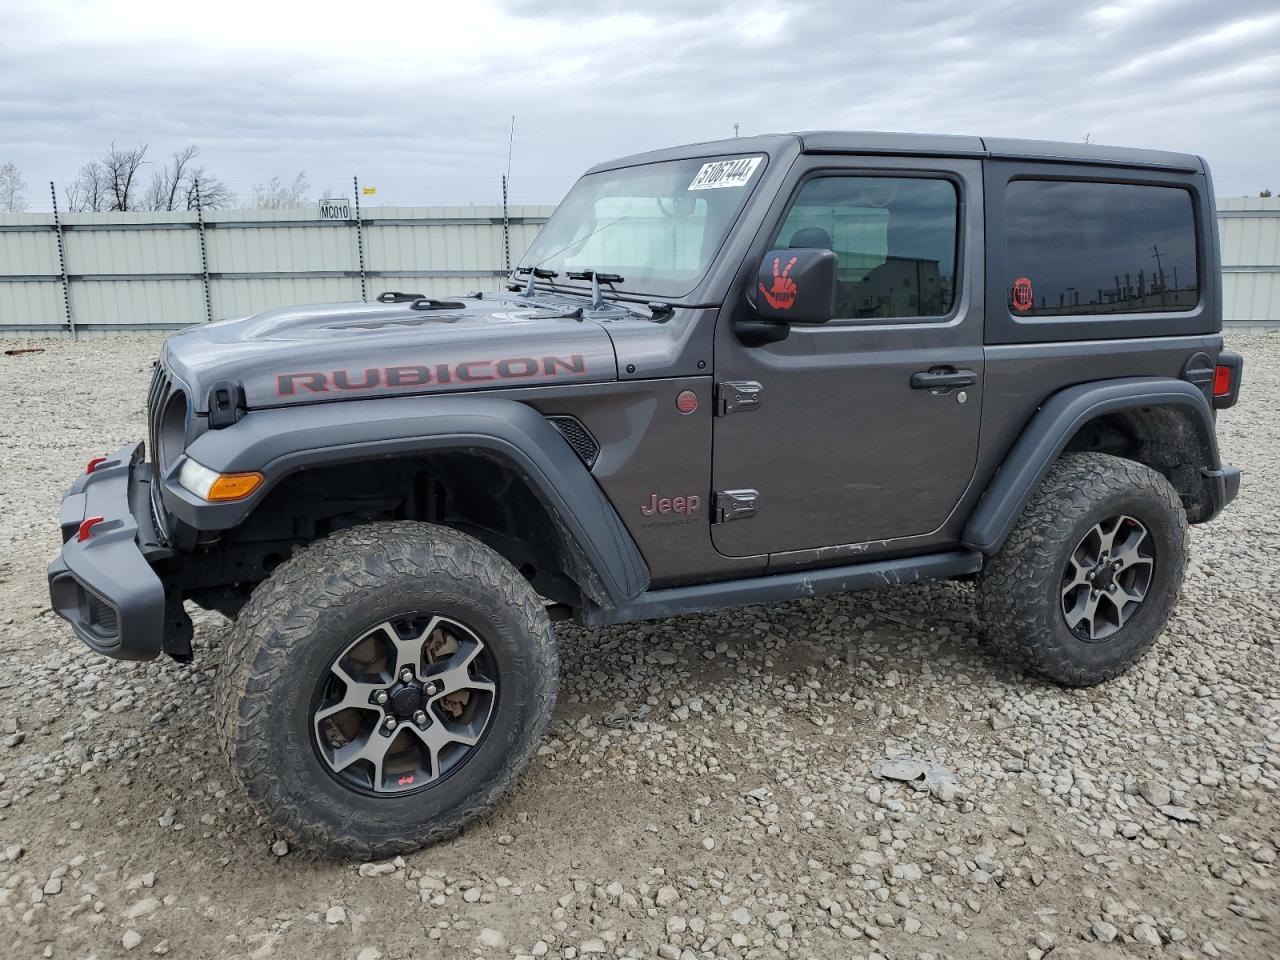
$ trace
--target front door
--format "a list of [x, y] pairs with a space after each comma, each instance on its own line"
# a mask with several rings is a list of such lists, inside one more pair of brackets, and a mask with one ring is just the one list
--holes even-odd
[[837, 317], [820, 326], [793, 325], [785, 340], [762, 346], [745, 346], [734, 333], [736, 319], [751, 316], [746, 287], [756, 285], [754, 267], [721, 312], [716, 333], [716, 383], [759, 384], [759, 402], [715, 418], [712, 473], [715, 491], [756, 491], [755, 509], [726, 510], [713, 528], [714, 546], [726, 556], [759, 556], [843, 545], [864, 545], [847, 552], [867, 556], [904, 546], [885, 542], [932, 535], [943, 529], [972, 479], [977, 451], [982, 396], [983, 240], [981, 160], [844, 157], [801, 157], [802, 175], [793, 193], [778, 200], [753, 255], [753, 267], [771, 248], [826, 247], [838, 255]]

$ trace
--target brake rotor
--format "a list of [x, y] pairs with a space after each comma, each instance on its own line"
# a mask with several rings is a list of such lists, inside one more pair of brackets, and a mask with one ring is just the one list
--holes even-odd
[[[450, 657], [459, 649], [458, 640], [442, 629], [436, 629], [424, 645], [424, 653], [428, 664]], [[470, 700], [470, 690], [459, 690], [442, 697], [438, 702], [442, 709], [451, 717], [456, 720], [461, 718]]]

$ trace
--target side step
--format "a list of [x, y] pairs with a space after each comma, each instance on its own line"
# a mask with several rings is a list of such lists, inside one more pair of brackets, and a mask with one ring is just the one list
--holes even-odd
[[588, 626], [599, 626], [660, 618], [724, 608], [821, 596], [883, 586], [949, 578], [978, 572], [982, 565], [982, 554], [975, 551], [948, 552], [729, 581], [647, 591], [622, 606], [608, 609], [596, 607], [584, 608], [579, 613], [580, 622]]

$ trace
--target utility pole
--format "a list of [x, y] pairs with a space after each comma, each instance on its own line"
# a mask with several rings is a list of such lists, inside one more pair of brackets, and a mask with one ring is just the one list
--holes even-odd
[[205, 223], [203, 219], [202, 204], [198, 177], [194, 183], [194, 195], [197, 217], [197, 224], [202, 272], [204, 297], [206, 306], [206, 322], [212, 322], [213, 318], [211, 303], [210, 278], [205, 228]]
[[361, 191], [358, 181], [358, 176], [353, 176], [353, 189], [359, 273], [361, 290], [361, 298], [363, 302], [368, 302], [367, 279], [363, 238], [363, 229], [360, 202]]
[[67, 265], [62, 226], [60, 218], [54, 182], [50, 181], [50, 188], [53, 207], [54, 227], [56, 235], [57, 246], [61, 276], [65, 315], [68, 329], [73, 339], [77, 337], [77, 333], [72, 311], [70, 293], [70, 283]]

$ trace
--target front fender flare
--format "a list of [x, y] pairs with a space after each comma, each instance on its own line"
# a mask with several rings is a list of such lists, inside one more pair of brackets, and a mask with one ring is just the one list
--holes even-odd
[[1039, 408], [1015, 443], [965, 526], [961, 540], [965, 546], [992, 555], [1004, 542], [1029, 498], [1080, 427], [1099, 416], [1137, 407], [1176, 406], [1189, 412], [1210, 459], [1205, 470], [1221, 471], [1212, 410], [1201, 389], [1185, 381], [1144, 376], [1080, 384], [1055, 393]]
[[[280, 480], [296, 471], [313, 467], [444, 450], [478, 453], [507, 462], [528, 482], [555, 524], [599, 583], [584, 585], [595, 602], [617, 606], [638, 595], [648, 586], [648, 569], [636, 545], [602, 490], [557, 430], [532, 408], [516, 401], [492, 397], [376, 398], [372, 399], [251, 411], [232, 427], [208, 431], [197, 438], [162, 478], [164, 504], [179, 520], [200, 531], [226, 530], [240, 524]], [[261, 471], [266, 481], [247, 499], [230, 503], [208, 503], [178, 485], [176, 477], [186, 456], [220, 473]]]

